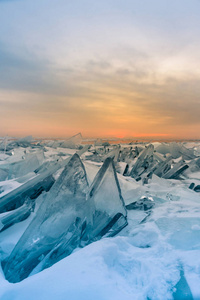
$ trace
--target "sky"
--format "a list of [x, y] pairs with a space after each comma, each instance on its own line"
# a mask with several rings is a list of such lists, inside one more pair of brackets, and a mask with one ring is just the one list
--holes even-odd
[[0, 0], [0, 136], [21, 136], [32, 135], [36, 137], [68, 137], [79, 132], [85, 137], [142, 137], [200, 139], [200, 0], [100, 0]]

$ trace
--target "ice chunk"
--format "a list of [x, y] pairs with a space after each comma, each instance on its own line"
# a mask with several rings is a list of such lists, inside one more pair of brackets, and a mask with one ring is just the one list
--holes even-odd
[[200, 192], [200, 185], [198, 185], [194, 187], [194, 191], [196, 192]]
[[123, 228], [127, 225], [125, 204], [122, 197], [112, 159], [108, 158], [106, 160], [96, 176], [90, 188], [86, 201], [79, 205], [79, 213], [72, 223], [66, 236], [59, 244], [57, 244], [45, 258], [37, 268], [37, 271], [46, 268], [50, 266], [62, 258], [68, 255], [78, 246], [84, 246], [99, 239], [103, 236], [114, 236]]
[[[114, 235], [127, 225], [127, 221], [126, 218], [127, 214], [125, 204], [121, 194], [121, 190], [119, 184], [113, 161], [111, 158], [107, 158], [99, 171], [94, 179], [89, 192], [87, 201], [90, 203], [93, 208], [92, 214], [92, 218], [89, 223], [88, 223], [84, 234], [82, 240], [87, 243], [100, 238], [107, 233], [109, 236], [109, 231], [112, 231], [111, 235]], [[115, 234], [113, 231], [113, 225], [115, 225]]]
[[191, 183], [189, 187], [189, 189], [193, 190], [195, 186], [195, 183]]
[[177, 179], [182, 172], [188, 168], [188, 165], [186, 164], [182, 161], [178, 162], [180, 163], [177, 163], [169, 170], [164, 174], [163, 175], [162, 177], [166, 179]]
[[123, 199], [120, 190], [112, 159], [108, 158], [104, 163], [95, 178], [91, 186], [87, 197], [87, 201], [83, 200], [78, 206], [79, 214], [74, 215], [74, 222], [72, 222], [68, 232], [59, 244], [58, 243], [38, 266], [36, 271], [46, 268], [68, 255], [78, 246], [83, 246], [101, 238], [103, 236], [114, 236], [123, 228], [127, 225], [126, 216], [126, 211]]
[[[36, 199], [42, 192], [43, 191], [48, 191], [56, 180], [53, 178], [53, 174], [61, 168], [66, 166], [71, 158], [68, 158], [64, 160], [53, 165], [25, 183], [9, 193], [0, 198], [0, 213], [11, 210], [17, 208], [22, 205], [27, 198], [34, 199]], [[82, 149], [78, 151], [78, 155], [81, 155], [89, 149], [90, 145], [87, 145]]]
[[159, 144], [156, 148], [156, 150], [159, 154], [160, 153], [164, 155], [168, 153], [170, 153], [169, 145], [164, 143]]
[[0, 214], [0, 232], [8, 228], [14, 224], [22, 221], [29, 217], [29, 216], [31, 213], [33, 206], [34, 203], [30, 201], [30, 199], [26, 201], [24, 205], [17, 209], [11, 212], [5, 214], [5, 216], [1, 216]]
[[194, 149], [187, 149], [184, 145], [179, 143], [173, 142], [174, 143], [165, 144], [163, 143], [156, 147], [156, 151], [160, 153], [166, 155], [164, 154], [170, 153], [173, 158], [179, 158], [181, 155], [184, 159], [188, 160], [193, 159], [196, 157], [194, 153]]
[[139, 155], [139, 152], [137, 146], [133, 149], [133, 147], [128, 147], [120, 150], [119, 157], [118, 161], [123, 162], [130, 163], [133, 159]]
[[118, 161], [120, 152], [120, 147], [118, 147], [109, 152], [104, 156], [104, 160], [107, 158], [112, 158], [116, 163]]
[[63, 142], [60, 146], [60, 147], [67, 148], [75, 149], [77, 146], [77, 145], [81, 144], [82, 138], [82, 137], [81, 133], [79, 133], [75, 135]]
[[34, 140], [33, 139], [32, 135], [31, 135], [24, 137], [17, 140], [18, 143], [30, 143]]
[[0, 181], [2, 181], [6, 180], [8, 176], [8, 171], [9, 173], [8, 169], [1, 169], [0, 167]]
[[22, 160], [8, 164], [1, 164], [0, 166], [0, 170], [8, 170], [8, 179], [12, 179], [14, 178], [23, 176], [30, 172], [32, 172], [42, 164], [44, 160], [44, 152], [42, 151], [36, 151], [38, 152], [25, 154]]
[[127, 205], [126, 208], [129, 210], [135, 209], [142, 210], [146, 211], [154, 207], [155, 204], [153, 198], [144, 196], [145, 197], [142, 197], [138, 200], [134, 202]]
[[169, 171], [171, 168], [172, 160], [172, 156], [170, 156], [166, 158], [166, 160], [159, 163], [155, 166], [154, 173], [155, 174], [160, 177], [163, 177], [165, 173]]
[[[80, 221], [82, 218], [83, 210], [80, 208], [86, 200], [86, 194], [88, 186], [85, 170], [83, 165], [78, 155], [76, 153], [70, 160], [57, 181], [56, 181], [47, 197], [40, 207], [36, 216], [27, 229], [17, 244], [4, 266], [4, 272], [7, 279], [12, 282], [17, 282], [22, 280], [27, 277], [34, 268], [51, 250], [61, 245], [61, 247], [66, 243], [72, 242], [71, 248], [68, 246], [68, 252], [65, 252], [65, 256], [69, 254], [73, 249], [77, 247], [77, 241], [80, 237], [80, 231], [78, 230], [81, 225]], [[55, 261], [59, 260], [59, 254]], [[56, 255], [54, 252], [54, 261]]]
[[7, 136], [4, 141], [4, 145], [0, 145], [0, 148], [2, 151], [4, 146], [4, 150], [9, 151], [17, 147], [21, 147], [25, 148], [31, 146], [33, 146], [32, 141], [33, 143], [33, 139], [32, 136], [28, 136], [17, 140], [13, 140], [13, 138], [9, 140], [9, 139]]
[[153, 160], [154, 145], [150, 144], [140, 153], [130, 173], [130, 177], [131, 176], [135, 178], [139, 176], [148, 169], [151, 164]]
[[43, 191], [48, 191], [51, 187], [55, 181], [52, 175], [57, 169], [57, 168], [52, 169], [45, 172], [31, 179], [2, 197], [0, 197], [0, 213], [15, 209], [22, 205], [24, 205], [23, 204], [27, 198], [36, 199], [42, 192]]

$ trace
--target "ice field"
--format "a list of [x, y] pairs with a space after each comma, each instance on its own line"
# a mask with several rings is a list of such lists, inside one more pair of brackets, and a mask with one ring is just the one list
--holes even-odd
[[91, 300], [169, 300], [200, 299], [200, 142], [134, 142], [127, 144], [110, 144], [99, 139], [90, 143], [84, 141], [80, 133], [67, 140], [48, 140], [36, 141], [31, 136], [20, 140], [5, 138], [0, 140], [0, 257], [1, 261], [0, 284], [0, 300], [50, 299]]

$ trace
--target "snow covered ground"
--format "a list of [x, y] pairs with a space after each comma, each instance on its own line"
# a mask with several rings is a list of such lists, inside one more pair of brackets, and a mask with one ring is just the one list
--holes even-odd
[[[10, 283], [5, 279], [3, 269], [0, 274], [0, 300], [43, 300], [47, 299], [92, 300], [143, 300], [200, 299], [200, 193], [189, 187], [192, 182], [197, 187], [200, 183], [200, 168], [191, 164], [199, 158], [200, 143], [189, 143], [184, 145], [185, 149], [194, 149], [196, 158], [185, 160], [190, 167], [177, 179], [164, 179], [154, 174], [145, 182], [132, 177], [117, 174], [123, 197], [127, 206], [134, 202], [145, 203], [149, 205], [146, 210], [142, 204], [135, 209], [127, 209], [127, 217], [128, 225], [114, 237], [105, 237], [82, 248], [75, 249], [72, 254], [66, 257], [55, 264], [39, 273], [31, 275], [19, 283]], [[2, 261], [9, 256], [22, 234], [35, 216], [40, 205], [45, 200], [46, 194], [50, 192], [43, 192], [36, 200], [36, 207], [27, 219], [10, 227], [0, 233], [0, 257]], [[81, 157], [85, 167], [89, 184], [91, 184], [103, 162], [96, 160], [91, 160], [87, 157], [92, 154], [88, 152]], [[45, 161], [54, 161], [60, 152], [65, 158], [77, 151], [73, 149], [45, 147]], [[22, 184], [16, 177], [0, 182], [1, 197]], [[16, 148], [17, 156], [2, 157], [1, 165], [7, 160], [18, 161], [23, 155], [24, 148]], [[154, 148], [161, 147], [161, 143], [155, 143]], [[32, 152], [31, 148], [27, 148], [25, 152]], [[29, 172], [34, 171], [29, 164]], [[59, 170], [54, 177], [59, 178]], [[183, 155], [190, 155], [185, 151]], [[1, 216], [8, 214], [4, 212]]]

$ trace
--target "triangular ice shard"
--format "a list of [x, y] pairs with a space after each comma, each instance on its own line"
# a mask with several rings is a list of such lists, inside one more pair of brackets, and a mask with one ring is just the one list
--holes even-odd
[[81, 133], [79, 133], [75, 135], [63, 142], [60, 146], [60, 147], [67, 148], [72, 148], [72, 149], [76, 148], [77, 145], [81, 144], [82, 138], [82, 137]]
[[[7, 261], [3, 263], [3, 268], [5, 276], [10, 282], [17, 282], [22, 280], [28, 276], [31, 272], [50, 251], [67, 240], [68, 240], [74, 235], [76, 241], [76, 232], [79, 225], [79, 220], [82, 220], [85, 213], [81, 208], [86, 200], [86, 195], [88, 184], [84, 167], [78, 155], [76, 153], [71, 159], [56, 182], [53, 186], [47, 197], [40, 207], [35, 218], [30, 224], [21, 238], [15, 247]], [[80, 236], [80, 232], [77, 233], [77, 240]], [[77, 242], [72, 249], [72, 250], [77, 247]], [[60, 260], [58, 256], [56, 261]], [[66, 253], [65, 256], [69, 254], [71, 253]]]
[[[87, 198], [91, 208], [91, 210], [93, 206], [92, 216], [90, 221], [87, 225], [85, 232], [82, 239], [88, 242], [99, 239], [110, 231], [113, 227], [115, 225], [115, 232], [112, 232], [112, 236], [113, 235], [120, 231], [120, 230], [127, 225], [126, 215], [127, 214], [124, 202], [122, 196], [113, 161], [111, 158], [107, 158], [99, 171], [96, 176], [92, 184]], [[119, 226], [116, 226], [117, 222]]]

